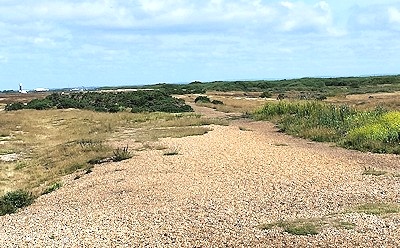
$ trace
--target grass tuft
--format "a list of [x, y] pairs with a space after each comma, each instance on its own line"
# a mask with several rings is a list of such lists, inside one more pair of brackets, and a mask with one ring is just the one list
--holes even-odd
[[400, 205], [381, 203], [368, 203], [366, 204], [360, 205], [355, 208], [354, 211], [358, 213], [362, 213], [374, 215], [381, 215], [395, 213], [400, 213]]
[[376, 170], [373, 168], [369, 167], [367, 168], [365, 167], [363, 172], [362, 175], [363, 175], [379, 176], [384, 175], [388, 173], [385, 171]]
[[61, 188], [62, 184], [58, 182], [57, 182], [53, 184], [43, 191], [42, 195], [48, 194], [60, 188]]
[[127, 145], [126, 147], [120, 148], [115, 149], [113, 152], [114, 155], [112, 159], [115, 162], [117, 162], [125, 160], [132, 158], [132, 155]]

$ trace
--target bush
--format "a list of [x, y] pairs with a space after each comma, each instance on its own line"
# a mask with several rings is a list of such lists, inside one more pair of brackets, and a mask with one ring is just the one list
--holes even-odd
[[20, 110], [25, 108], [24, 104], [20, 102], [16, 102], [16, 103], [7, 104], [5, 108], [6, 111], [11, 111]]
[[272, 93], [268, 92], [263, 92], [260, 96], [260, 98], [271, 98], [272, 97]]
[[212, 100], [211, 103], [215, 105], [223, 105], [224, 103], [222, 101], [218, 100]]
[[212, 101], [206, 96], [198, 96], [197, 98], [196, 96], [195, 103], [201, 102], [199, 103], [209, 103]]
[[80, 93], [62, 94], [54, 93], [48, 96], [44, 99], [35, 99], [31, 101], [25, 106], [20, 103], [11, 104], [7, 106], [6, 110], [15, 110], [23, 108], [42, 110], [52, 108], [64, 109], [68, 108], [85, 109], [103, 112], [108, 112], [113, 113], [129, 109], [133, 112], [167, 112], [171, 113], [186, 112], [191, 112], [193, 111], [191, 107], [185, 104], [184, 100], [175, 98], [161, 91], [139, 91], [135, 92], [90, 92]]
[[16, 190], [18, 191], [9, 192], [0, 198], [0, 216], [3, 215], [14, 213], [20, 208], [21, 208], [25, 207], [29, 205], [33, 202], [34, 198], [30, 193], [20, 190]]

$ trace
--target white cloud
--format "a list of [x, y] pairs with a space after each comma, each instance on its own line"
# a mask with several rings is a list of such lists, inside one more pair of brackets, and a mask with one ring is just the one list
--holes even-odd
[[382, 31], [387, 31], [400, 30], [399, 23], [400, 25], [400, 4], [380, 4], [371, 6], [363, 7], [358, 7], [354, 8], [351, 16], [349, 20], [349, 24], [350, 28], [354, 31], [369, 31], [373, 30]]
[[388, 10], [389, 19], [390, 23], [399, 24], [400, 24], [400, 10], [398, 8], [394, 7], [389, 7]]

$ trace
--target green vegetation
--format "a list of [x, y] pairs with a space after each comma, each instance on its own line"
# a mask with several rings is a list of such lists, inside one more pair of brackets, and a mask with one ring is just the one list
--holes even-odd
[[369, 214], [374, 215], [383, 215], [387, 214], [400, 213], [400, 206], [394, 204], [378, 203], [367, 203], [369, 204], [365, 204], [357, 206], [354, 210], [348, 212], [353, 212]]
[[43, 191], [42, 195], [48, 194], [60, 188], [61, 188], [62, 184], [63, 183], [57, 182], [53, 184], [47, 188]]
[[361, 213], [371, 215], [382, 215], [395, 214], [400, 213], [400, 206], [396, 204], [376, 203], [369, 203], [356, 206], [345, 211], [340, 213], [336, 213], [324, 216], [320, 218], [297, 219], [284, 221], [284, 220], [279, 221], [267, 224], [263, 224], [259, 226], [260, 229], [265, 230], [269, 230], [276, 227], [282, 228], [284, 232], [294, 235], [315, 235], [319, 233], [323, 227], [332, 227], [338, 229], [352, 230], [357, 226], [353, 223], [346, 220], [346, 215], [353, 213]]
[[196, 103], [211, 103], [210, 97], [209, 99], [207, 96], [199, 96], [193, 101]]
[[[156, 89], [164, 92], [168, 94], [192, 94], [197, 93], [201, 94], [210, 91], [220, 91], [224, 92], [231, 91], [260, 92], [267, 92], [275, 94], [292, 91], [301, 92], [314, 92], [316, 97], [317, 95], [326, 96], [330, 96], [339, 95], [382, 92], [391, 92], [400, 90], [400, 75], [395, 75], [391, 76], [354, 77], [324, 78], [306, 78], [294, 79], [272, 80], [240, 81], [216, 81], [204, 83], [196, 81], [189, 84], [165, 84], [149, 85], [138, 87], [125, 87], [128, 88], [145, 88]], [[109, 87], [104, 89], [110, 89]]]
[[25, 105], [20, 102], [10, 103], [5, 108], [7, 111], [23, 109], [32, 109], [41, 110], [54, 108], [61, 109], [66, 109], [71, 108], [92, 110], [102, 112], [109, 112], [113, 113], [128, 110], [135, 113], [142, 112], [166, 112], [170, 113], [187, 112], [191, 112], [192, 110], [190, 106], [186, 105], [183, 100], [175, 98], [160, 91], [136, 91], [134, 92], [91, 92], [64, 94], [56, 93], [47, 96], [43, 99], [34, 99], [30, 101]]
[[122, 148], [118, 148], [113, 151], [114, 156], [113, 156], [112, 160], [115, 162], [117, 162], [125, 160], [132, 158], [132, 155], [130, 151], [129, 150], [128, 146], [126, 146]]
[[287, 133], [316, 141], [325, 142], [335, 142], [340, 145], [347, 148], [380, 153], [391, 153], [400, 154], [400, 112], [394, 111], [388, 112], [379, 107], [373, 110], [367, 111], [363, 111], [357, 110], [346, 105], [336, 105], [313, 101], [301, 101], [295, 102], [281, 101], [279, 102], [269, 103], [254, 113], [254, 115], [257, 119], [270, 120], [276, 123], [281, 130]]
[[21, 190], [19, 190], [15, 191], [9, 192], [0, 198], [0, 216], [13, 213], [17, 211], [20, 207], [21, 208], [25, 207], [29, 205], [33, 202], [34, 198], [31, 194], [25, 191]]
[[386, 171], [382, 171], [374, 169], [375, 168], [367, 167], [369, 168], [364, 168], [364, 170], [362, 174], [363, 175], [379, 176], [387, 174], [387, 172]]
[[273, 96], [271, 92], [263, 92], [260, 96], [260, 98], [271, 98]]
[[280, 221], [268, 224], [261, 225], [260, 228], [263, 230], [268, 230], [277, 227], [283, 228], [284, 231], [291, 234], [296, 235], [314, 235], [318, 234], [318, 229], [315, 220], [297, 220], [293, 221]]

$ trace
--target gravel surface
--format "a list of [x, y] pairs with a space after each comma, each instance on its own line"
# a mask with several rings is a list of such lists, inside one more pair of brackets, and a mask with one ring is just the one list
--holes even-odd
[[[0, 247], [374, 247], [400, 247], [400, 217], [399, 213], [382, 216], [370, 215], [348, 211], [357, 205], [371, 202], [400, 203], [400, 180], [399, 174], [400, 157], [393, 155], [366, 154], [290, 137], [280, 133], [270, 123], [260, 122], [236, 121], [229, 126], [212, 126], [213, 130], [205, 135], [175, 139], [169, 138], [159, 141], [163, 145], [179, 152], [176, 156], [165, 156], [163, 151], [138, 151], [132, 159], [116, 163], [103, 164], [95, 167], [92, 173], [73, 181], [73, 176], [66, 178], [64, 186], [56, 191], [38, 198], [34, 204], [14, 214], [0, 217]], [[258, 225], [271, 223], [281, 220], [295, 220], [311, 218], [329, 218], [354, 223], [354, 228], [348, 229], [325, 224], [317, 235], [301, 236], [289, 234], [278, 227], [262, 231]], [[365, 166], [390, 172], [382, 177], [362, 175]]]

